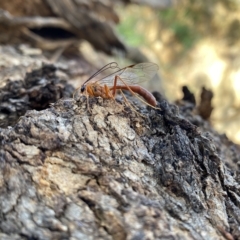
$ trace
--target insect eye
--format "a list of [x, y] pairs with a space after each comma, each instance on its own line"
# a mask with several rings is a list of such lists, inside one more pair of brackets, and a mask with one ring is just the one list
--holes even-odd
[[81, 88], [81, 92], [82, 94], [85, 90], [85, 86], [84, 84]]

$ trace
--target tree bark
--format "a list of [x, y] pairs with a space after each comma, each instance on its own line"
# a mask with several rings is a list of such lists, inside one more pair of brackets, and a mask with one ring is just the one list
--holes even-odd
[[8, 1], [3, 0], [0, 3], [0, 42], [6, 44], [13, 44], [27, 42], [32, 45], [39, 47], [46, 50], [55, 50], [59, 48], [66, 48], [72, 45], [77, 45], [80, 41], [84, 39], [91, 43], [94, 48], [108, 54], [112, 54], [117, 50], [123, 53], [126, 52], [125, 44], [121, 41], [109, 23], [118, 23], [119, 19], [116, 13], [112, 2], [100, 1], [51, 0], [43, 0], [45, 1], [33, 0], [24, 2], [17, 0]]
[[[0, 128], [0, 232], [0, 239], [151, 239], [240, 239], [239, 225], [240, 219], [239, 164], [239, 147], [230, 142], [226, 137], [215, 132], [207, 121], [194, 114], [194, 105], [183, 102], [178, 106], [168, 103], [161, 95], [156, 93], [159, 109], [153, 109], [136, 102], [136, 98], [130, 96], [128, 102], [135, 105], [131, 107], [119, 98], [115, 101], [98, 98], [90, 98], [88, 111], [86, 98], [82, 96], [77, 100], [70, 98], [55, 99], [55, 103], [43, 110], [30, 110], [17, 121], [12, 127]], [[55, 86], [60, 84], [56, 81], [51, 81], [56, 69], [52, 67], [47, 67], [48, 75], [44, 67], [37, 71], [30, 73], [31, 79], [44, 79]], [[8, 88], [14, 92], [15, 88]]]

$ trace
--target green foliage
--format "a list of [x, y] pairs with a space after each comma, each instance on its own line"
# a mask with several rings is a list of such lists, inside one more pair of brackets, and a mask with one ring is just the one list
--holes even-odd
[[238, 42], [240, 38], [240, 21], [238, 19], [234, 19], [229, 25], [226, 33], [226, 37], [228, 41], [229, 45], [234, 44]]
[[161, 20], [165, 23], [171, 22], [175, 19], [176, 13], [177, 12], [173, 9], [168, 9], [161, 11], [159, 14], [160, 20]]
[[117, 30], [119, 33], [129, 45], [134, 46], [138, 46], [142, 45], [146, 43], [146, 40], [144, 34], [139, 31], [137, 27], [139, 23], [139, 16], [129, 15], [128, 16], [128, 17], [123, 20], [117, 27]]
[[181, 23], [177, 22], [173, 24], [172, 24], [171, 28], [172, 28], [178, 41], [185, 47], [183, 48], [191, 48], [193, 46], [196, 41], [197, 37], [196, 38], [197, 33], [192, 29], [186, 25], [185, 25]]
[[[223, 31], [223, 22], [221, 22], [221, 18], [216, 15], [225, 13], [220, 8], [227, 9], [232, 12], [236, 12], [240, 5], [236, 2], [240, 0], [215, 0], [209, 1], [187, 0], [174, 7], [159, 11], [158, 17], [154, 14], [154, 10], [151, 15], [145, 7], [139, 7], [133, 6], [129, 8], [123, 8], [119, 9], [123, 18], [118, 26], [117, 30], [124, 39], [129, 45], [138, 46], [151, 44], [149, 40], [149, 34], [148, 30], [153, 26], [159, 25], [159, 32], [157, 38], [161, 38], [161, 34], [164, 34], [162, 30], [166, 30], [171, 29], [174, 36], [174, 40], [181, 44], [183, 46], [183, 50], [188, 50], [194, 46], [198, 40], [205, 37], [221, 35]], [[225, 28], [225, 32], [233, 34], [236, 39], [239, 39], [239, 33], [234, 33], [233, 29], [238, 29], [238, 26], [229, 30]]]
[[164, 10], [159, 13], [159, 20], [162, 27], [166, 29], [168, 28], [172, 30], [177, 41], [182, 44], [185, 49], [189, 49], [190, 48], [194, 45], [198, 38], [198, 33], [191, 23], [192, 14], [188, 11], [186, 10], [181, 12], [175, 9], [166, 9], [168, 10]]

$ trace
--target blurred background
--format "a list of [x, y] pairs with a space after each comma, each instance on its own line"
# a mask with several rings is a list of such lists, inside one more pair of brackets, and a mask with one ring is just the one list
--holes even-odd
[[[185, 0], [176, 1], [172, 0], [135, 0], [111, 1], [105, 0], [93, 1], [73, 0], [69, 1], [63, 0], [38, 0], [26, 1], [14, 0], [10, 2], [2, 0], [0, 4], [0, 38], [1, 44], [17, 44], [26, 55], [36, 55], [44, 53], [47, 61], [56, 62], [62, 67], [64, 62], [72, 69], [72, 83], [76, 87], [92, 73], [111, 61], [116, 61], [123, 67], [129, 64], [148, 61], [157, 63], [160, 68], [159, 77], [144, 85], [150, 90], [159, 91], [166, 96], [169, 101], [173, 102], [183, 97], [182, 86], [187, 86], [194, 95], [198, 104], [202, 87], [212, 91], [214, 95], [212, 100], [213, 111], [209, 120], [216, 130], [227, 135], [232, 140], [236, 143], [240, 143], [240, 2], [236, 0], [217, 0], [207, 1]], [[74, 62], [77, 57], [85, 60]]]
[[214, 93], [213, 102], [213, 110], [210, 120], [216, 130], [225, 134], [236, 143], [240, 143], [240, 2], [223, 0], [205, 1], [186, 0], [180, 2], [176, 5], [157, 10], [153, 8], [142, 6], [132, 5], [125, 8], [119, 8], [118, 12], [120, 16], [120, 23], [117, 28], [119, 33], [128, 44], [132, 46], [137, 46], [150, 60], [159, 64], [164, 92], [168, 99], [172, 101], [182, 98], [181, 86], [187, 85], [199, 102], [201, 87], [204, 86]]

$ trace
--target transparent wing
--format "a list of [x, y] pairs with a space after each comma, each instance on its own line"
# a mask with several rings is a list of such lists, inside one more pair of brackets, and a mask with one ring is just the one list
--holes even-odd
[[[119, 70], [97, 81], [98, 83], [102, 85], [113, 86], [114, 82], [115, 76], [119, 76], [127, 85], [134, 85], [142, 82], [151, 80], [153, 77], [157, 72], [159, 68], [157, 64], [153, 63], [149, 63], [145, 62], [147, 63], [141, 63], [129, 66]], [[125, 85], [122, 81], [118, 80], [117, 85]]]

